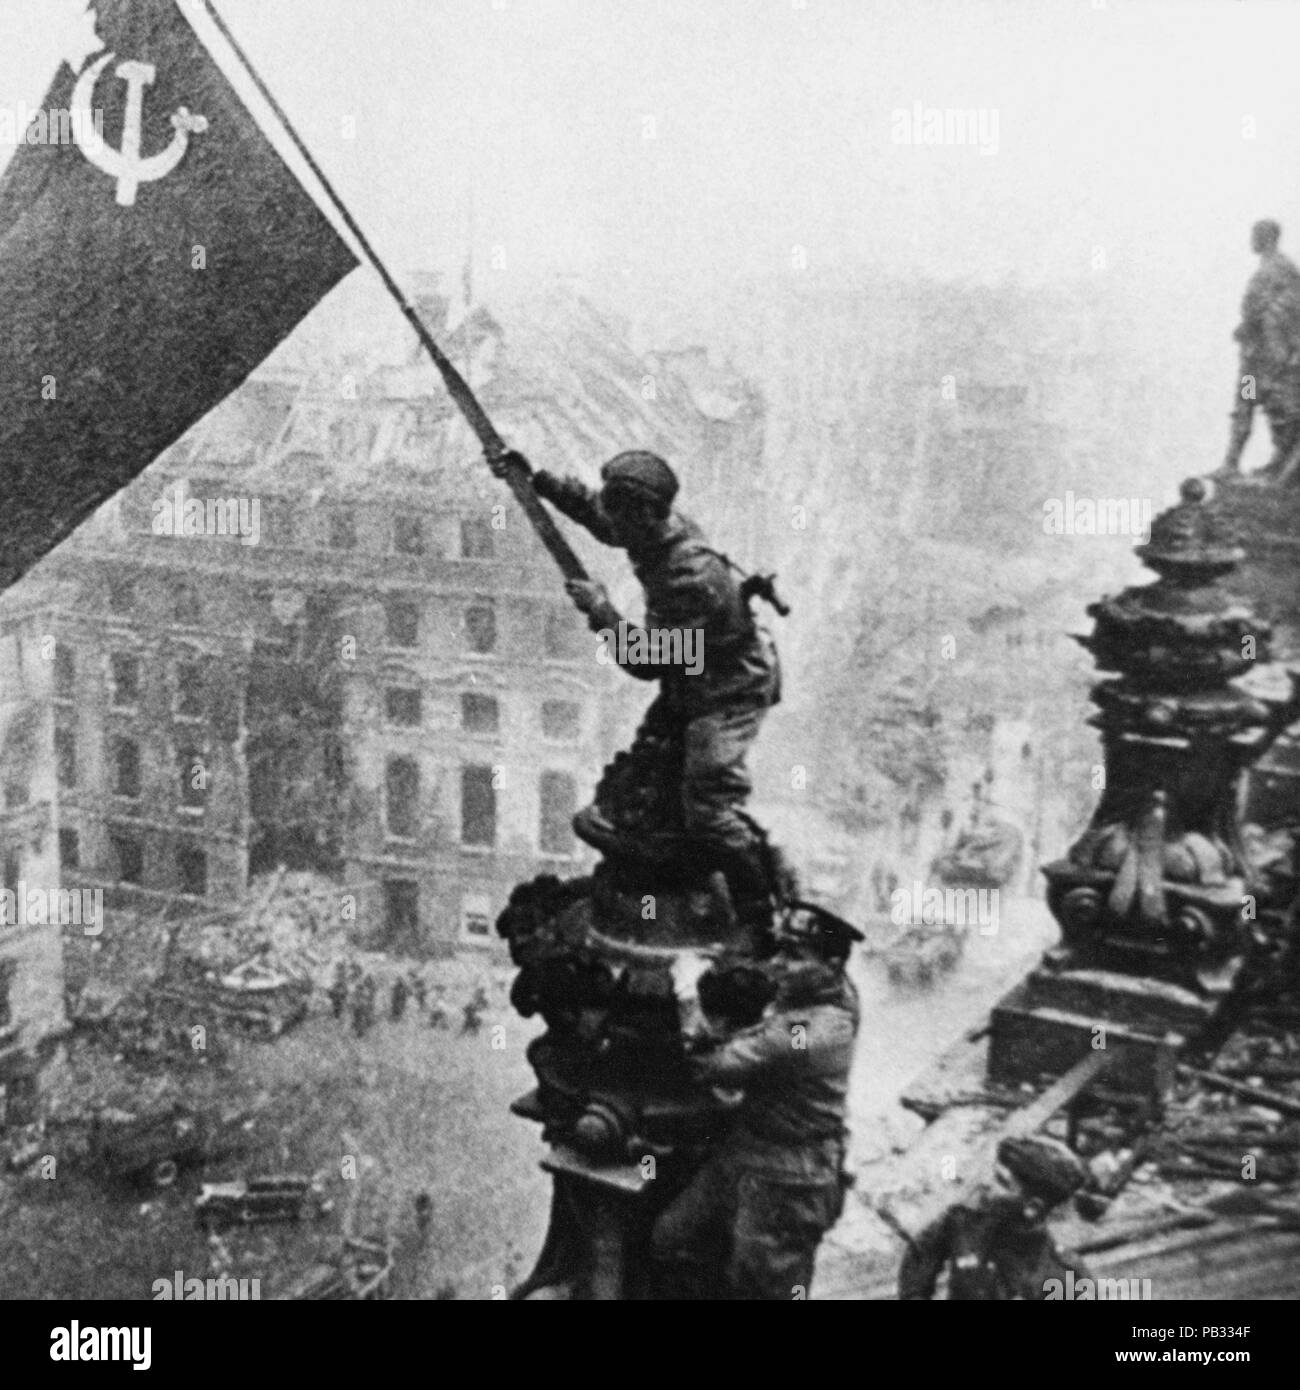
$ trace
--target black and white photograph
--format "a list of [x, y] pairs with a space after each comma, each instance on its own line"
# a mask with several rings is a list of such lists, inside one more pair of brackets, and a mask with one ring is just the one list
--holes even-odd
[[[1300, 51], [1300, 4], [1259, 0], [0, 0], [0, 1300], [36, 1303], [32, 1363], [109, 1362], [176, 1375], [197, 1353], [163, 1302], [1076, 1302], [1091, 1311], [1014, 1321], [1095, 1365], [1257, 1363], [1273, 1337], [1258, 1304], [1300, 1299], [1300, 267], [1300, 98], [1283, 55]], [[957, 1339], [949, 1314], [911, 1309], [908, 1340]], [[198, 1314], [201, 1336], [239, 1342], [249, 1311]], [[401, 1348], [411, 1327], [390, 1307], [361, 1335]]]

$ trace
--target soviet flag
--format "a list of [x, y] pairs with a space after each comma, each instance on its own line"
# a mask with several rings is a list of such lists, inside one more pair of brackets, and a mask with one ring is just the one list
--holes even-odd
[[357, 261], [272, 146], [173, 0], [95, 0], [87, 46], [98, 44], [76, 71], [65, 61], [39, 113], [0, 179], [0, 519], [0, 588], [6, 587], [238, 385]]

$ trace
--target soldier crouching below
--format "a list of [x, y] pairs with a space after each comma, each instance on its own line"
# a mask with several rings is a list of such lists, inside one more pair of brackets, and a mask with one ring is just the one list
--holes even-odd
[[[593, 630], [620, 633], [626, 640], [610, 644], [610, 655], [630, 676], [660, 682], [660, 691], [646, 715], [640, 732], [681, 739], [684, 755], [681, 801], [684, 836], [697, 856], [723, 871], [738, 919], [761, 929], [770, 924], [770, 889], [754, 826], [739, 812], [752, 787], [744, 762], [767, 710], [780, 700], [780, 677], [775, 645], [753, 619], [746, 590], [733, 564], [707, 544], [698, 526], [672, 508], [679, 482], [667, 462], [650, 452], [622, 452], [603, 466], [599, 494], [573, 479], [559, 479], [542, 470], [531, 475], [535, 492], [606, 545], [626, 550], [645, 594], [646, 614], [643, 629], [625, 623], [602, 584], [572, 579], [565, 587]], [[499, 476], [512, 466], [530, 468], [523, 456], [510, 450], [487, 459]], [[587, 808], [578, 818], [597, 818], [596, 808]], [[697, 653], [697, 661], [683, 662], [685, 652]]]
[[776, 955], [764, 966], [776, 979], [776, 993], [752, 1027], [723, 1028], [701, 1007], [696, 988], [708, 965], [686, 955], [674, 970], [674, 987], [691, 1065], [700, 1082], [720, 1091], [742, 1092], [729, 1129], [682, 1192], [662, 1211], [651, 1233], [651, 1254], [666, 1275], [670, 1295], [756, 1300], [807, 1299], [819, 1242], [841, 1215], [847, 1183], [845, 1160], [848, 1082], [859, 1018], [857, 993], [844, 970], [852, 944], [862, 933], [831, 915], [798, 906], [787, 913], [776, 933]]
[[1048, 1212], [1075, 1193], [1088, 1178], [1084, 1164], [1064, 1143], [1041, 1135], [1004, 1139], [998, 1148], [995, 1186], [985, 1187], [967, 1201], [955, 1204], [914, 1239], [903, 1258], [899, 1278], [900, 1300], [927, 1300], [933, 1298], [939, 1274], [948, 1268], [948, 1300], [996, 1301], [1009, 1300], [1038, 1301], [1049, 1297], [1049, 1280], [1066, 1281], [1068, 1263], [1076, 1281], [1092, 1276], [1078, 1257], [1059, 1253], [1046, 1223]]

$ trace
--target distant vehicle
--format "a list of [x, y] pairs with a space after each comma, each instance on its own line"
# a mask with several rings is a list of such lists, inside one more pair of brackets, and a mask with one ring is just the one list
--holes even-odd
[[296, 977], [255, 957], [247, 961], [219, 978], [219, 983], [223, 989], [253, 993], [259, 993], [278, 990], [297, 983]]
[[966, 929], [961, 926], [941, 923], [933, 926], [914, 926], [905, 931], [889, 945], [883, 953], [889, 980], [895, 984], [930, 984], [941, 974], [952, 969], [964, 953]]
[[390, 1298], [392, 1294], [391, 1278], [392, 1264], [391, 1254], [385, 1247], [376, 1243], [348, 1238], [345, 1242], [336, 1262], [315, 1264], [276, 1298], [285, 1301], [372, 1301]]
[[100, 1112], [93, 1120], [90, 1137], [91, 1161], [111, 1177], [150, 1182], [155, 1188], [167, 1188], [174, 1184], [183, 1165], [200, 1162], [207, 1154], [216, 1126], [195, 1111], [179, 1103], [148, 1112], [132, 1113], [111, 1109]]
[[220, 1183], [204, 1183], [195, 1202], [195, 1216], [200, 1225], [249, 1224], [266, 1221], [314, 1219], [332, 1210], [333, 1203], [326, 1198], [319, 1183], [305, 1175], [281, 1174]]
[[221, 1021], [230, 1023], [264, 1039], [276, 1039], [308, 1015], [312, 990], [312, 983], [255, 958], [246, 962], [218, 978], [212, 975], [200, 976], [192, 968], [188, 972], [176, 971], [173, 977], [154, 986], [152, 1000], [163, 1008], [179, 1009], [190, 1019], [195, 1010], [208, 1011]]
[[988, 804], [985, 788], [977, 782], [973, 788], [973, 804], [968, 822], [951, 845], [932, 862], [931, 874], [947, 887], [1000, 889], [1009, 886], [1020, 872], [1024, 854], [1025, 838], [1022, 830], [1004, 815], [996, 814]]

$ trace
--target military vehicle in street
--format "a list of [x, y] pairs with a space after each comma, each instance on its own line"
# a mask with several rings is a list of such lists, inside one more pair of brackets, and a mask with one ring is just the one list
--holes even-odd
[[307, 1175], [279, 1174], [225, 1182], [203, 1184], [194, 1205], [197, 1223], [205, 1227], [278, 1221], [304, 1221], [318, 1218], [332, 1210], [333, 1204], [325, 1195], [320, 1183]]

